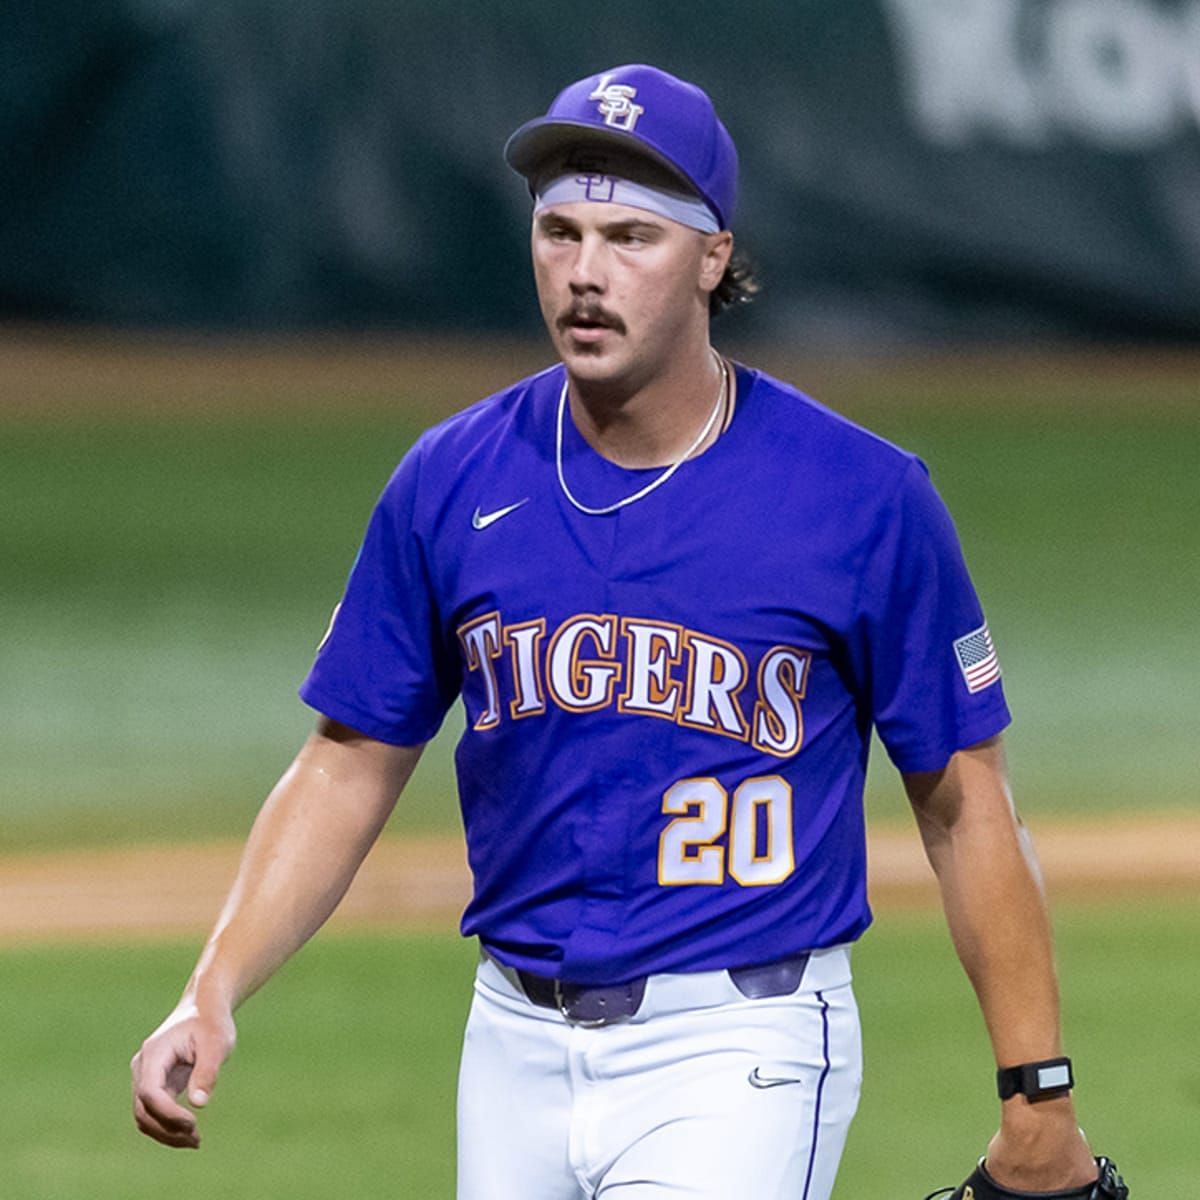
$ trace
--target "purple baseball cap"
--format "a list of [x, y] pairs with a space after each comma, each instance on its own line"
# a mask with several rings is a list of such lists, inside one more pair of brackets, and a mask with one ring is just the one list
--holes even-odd
[[[603, 151], [606, 146], [652, 160], [712, 207], [723, 230], [730, 227], [736, 205], [738, 164], [735, 145], [704, 90], [657, 68], [639, 63], [609, 69], [574, 83], [558, 94], [545, 115], [525, 123], [508, 139], [503, 152], [508, 165], [531, 182], [549, 157], [576, 148], [580, 150], [580, 169], [604, 172]], [[596, 166], [589, 166], [589, 152], [597, 153]]]

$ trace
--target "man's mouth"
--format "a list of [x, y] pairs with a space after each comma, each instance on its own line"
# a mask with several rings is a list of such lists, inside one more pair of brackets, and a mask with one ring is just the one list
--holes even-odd
[[623, 321], [615, 315], [599, 309], [572, 308], [560, 316], [558, 323], [560, 329], [586, 336], [594, 336], [609, 330], [619, 333], [625, 333], [625, 327]]

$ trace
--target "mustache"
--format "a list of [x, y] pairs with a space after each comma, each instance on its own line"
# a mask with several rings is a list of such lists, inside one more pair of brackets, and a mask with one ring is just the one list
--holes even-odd
[[606, 327], [622, 334], [626, 332], [625, 322], [616, 314], [611, 312], [595, 302], [577, 301], [571, 304], [557, 316], [556, 325], [559, 330], [564, 330], [577, 323], [584, 323]]

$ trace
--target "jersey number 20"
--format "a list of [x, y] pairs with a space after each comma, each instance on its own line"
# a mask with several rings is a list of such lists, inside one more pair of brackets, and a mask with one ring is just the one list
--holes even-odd
[[[726, 871], [738, 884], [748, 887], [773, 885], [784, 881], [794, 870], [792, 830], [792, 790], [786, 779], [773, 775], [746, 779], [735, 790], [731, 800], [725, 788], [712, 777], [687, 778], [676, 783], [663, 796], [662, 812], [676, 816], [662, 832], [659, 843], [658, 878], [660, 885], [722, 885]], [[728, 850], [718, 842], [728, 829]]]

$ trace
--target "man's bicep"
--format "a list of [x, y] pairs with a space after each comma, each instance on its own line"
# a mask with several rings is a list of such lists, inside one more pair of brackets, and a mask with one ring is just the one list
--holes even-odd
[[408, 753], [415, 752], [418, 758], [426, 743], [421, 743], [411, 746], [397, 746], [366, 734], [348, 724], [323, 714], [318, 714], [315, 726], [316, 735], [329, 741], [341, 744], [353, 744], [365, 746], [369, 748], [376, 747], [375, 753], [385, 754], [384, 748]]
[[909, 800], [923, 829], [929, 823], [948, 830], [966, 815], [998, 809], [1011, 815], [1012, 805], [1002, 735], [996, 734], [978, 743], [954, 752], [944, 767], [936, 771], [903, 773], [902, 778]]
[[327, 773], [334, 778], [378, 792], [382, 802], [395, 801], [417, 765], [426, 743], [404, 746], [379, 740], [321, 713], [314, 728], [299, 757], [308, 769]]
[[417, 509], [421, 455], [417, 444], [405, 457], [376, 504], [335, 615], [300, 691], [301, 698], [320, 715], [386, 743], [414, 746], [432, 739], [458, 694], [462, 669], [456, 636], [441, 620], [442, 603], [437, 575], [428, 557], [428, 538], [420, 533]]
[[[964, 745], [976, 746], [1009, 724], [999, 668], [985, 620], [950, 514], [919, 461], [909, 462], [899, 487], [879, 516], [881, 534], [864, 566], [853, 648], [860, 657], [859, 673], [870, 700], [870, 713], [890, 758], [903, 773], [941, 774], [948, 757]], [[983, 658], [963, 657], [964, 641], [986, 647]]]

